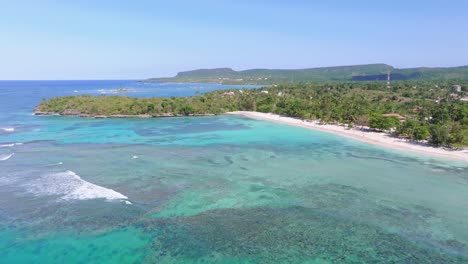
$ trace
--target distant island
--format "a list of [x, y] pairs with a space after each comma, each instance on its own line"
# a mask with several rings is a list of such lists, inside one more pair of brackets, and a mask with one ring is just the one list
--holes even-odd
[[77, 96], [57, 97], [42, 101], [34, 110], [35, 115], [61, 115], [99, 118], [116, 117], [140, 117], [145, 118], [158, 117], [217, 115], [235, 111], [271, 113], [306, 120], [312, 120], [321, 124], [332, 124], [344, 126], [349, 128], [358, 127], [389, 133], [393, 135], [415, 141], [426, 142], [434, 146], [448, 146], [458, 148], [468, 147], [468, 98], [467, 94], [468, 82], [456, 84], [452, 81], [440, 80], [438, 81], [402, 81], [393, 83], [392, 87], [388, 88], [385, 82], [354, 82], [278, 85], [260, 89], [222, 90], [191, 97], [151, 98], [136, 98], [120, 96]]
[[371, 64], [367, 65], [341, 66], [290, 70], [284, 69], [255, 69], [240, 71], [236, 71], [230, 68], [200, 69], [191, 71], [179, 72], [175, 77], [161, 78], [153, 78], [142, 81], [145, 82], [164, 82], [187, 83], [208, 83], [231, 84], [241, 84], [264, 85], [304, 82], [356, 81], [364, 81], [387, 80], [393, 81], [402, 80], [452, 80], [456, 79], [461, 80], [468, 80], [468, 66], [453, 67], [443, 68], [439, 67], [435, 68], [424, 67], [399, 69], [385, 64]]

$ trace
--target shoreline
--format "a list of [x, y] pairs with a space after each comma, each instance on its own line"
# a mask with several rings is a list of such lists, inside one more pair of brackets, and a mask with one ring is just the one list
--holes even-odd
[[386, 133], [366, 131], [354, 128], [349, 129], [343, 126], [328, 124], [321, 125], [316, 121], [304, 121], [300, 119], [269, 113], [254, 112], [246, 111], [236, 111], [234, 112], [228, 112], [225, 114], [234, 115], [239, 115], [254, 119], [278, 123], [300, 127], [330, 133], [370, 144], [397, 150], [404, 151], [436, 157], [468, 162], [468, 150], [451, 150], [438, 147], [434, 147], [423, 143], [412, 142], [406, 139], [394, 137]]

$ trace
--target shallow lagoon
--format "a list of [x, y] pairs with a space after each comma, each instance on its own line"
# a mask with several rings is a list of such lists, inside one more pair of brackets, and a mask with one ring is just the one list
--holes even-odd
[[2, 114], [0, 127], [15, 127], [14, 131], [0, 132], [1, 155], [15, 154], [0, 163], [0, 254], [3, 263], [281, 263], [287, 262], [312, 263], [467, 263], [468, 256], [468, 165], [460, 163], [387, 150], [325, 133], [233, 116], [147, 119], [88, 119], [64, 117], [34, 117], [19, 109], [15, 114]]

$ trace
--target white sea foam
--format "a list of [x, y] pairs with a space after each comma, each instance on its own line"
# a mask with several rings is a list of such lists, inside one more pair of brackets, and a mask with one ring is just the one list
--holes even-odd
[[136, 92], [136, 90], [134, 89], [124, 88], [120, 88], [118, 89], [100, 89], [96, 91], [100, 93], [101, 94], [118, 94], [123, 93]]
[[10, 153], [12, 154], [0, 155], [0, 161], [5, 161], [11, 158], [14, 154], [15, 153]]
[[22, 145], [24, 143], [12, 143], [10, 144], [0, 144], [0, 148], [13, 147], [18, 145]]
[[136, 155], [132, 156], [132, 159], [136, 159], [140, 158]]
[[86, 181], [72, 171], [67, 171], [45, 175], [27, 186], [27, 190], [30, 192], [41, 195], [56, 195], [61, 196], [61, 199], [66, 200], [84, 200], [95, 199], [118, 200], [126, 200], [129, 198], [111, 189], [96, 185]]
[[11, 127], [2, 127], [4, 128], [0, 128], [0, 130], [2, 130], [6, 132], [14, 132], [15, 130], [15, 128]]
[[10, 176], [12, 175], [8, 175], [8, 174], [6, 175], [1, 175], [0, 178], [0, 186], [5, 185], [5, 186], [10, 185], [17, 184], [17, 179], [13, 177]]

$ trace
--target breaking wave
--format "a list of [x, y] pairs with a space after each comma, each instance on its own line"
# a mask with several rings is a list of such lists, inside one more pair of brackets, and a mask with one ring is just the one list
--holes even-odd
[[27, 186], [28, 191], [35, 194], [44, 195], [55, 195], [60, 196], [60, 199], [67, 200], [84, 200], [95, 199], [118, 200], [126, 200], [129, 198], [122, 194], [111, 189], [96, 185], [86, 181], [72, 171], [54, 173], [42, 176], [36, 181], [34, 183]]
[[15, 153], [10, 153], [12, 154], [0, 155], [0, 161], [5, 161], [11, 158], [14, 154]]
[[0, 130], [1, 130], [5, 132], [14, 132], [15, 130], [15, 128], [11, 127], [4, 127], [0, 128]]
[[135, 89], [127, 88], [120, 88], [118, 89], [100, 89], [96, 91], [100, 93], [101, 94], [114, 94], [131, 93], [136, 92], [136, 90]]
[[24, 143], [11, 143], [9, 144], [0, 144], [0, 148], [13, 147], [18, 145], [22, 145]]

